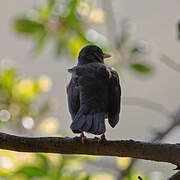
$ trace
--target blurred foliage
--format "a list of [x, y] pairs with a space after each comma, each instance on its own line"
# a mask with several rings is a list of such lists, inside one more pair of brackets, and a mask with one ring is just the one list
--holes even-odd
[[[52, 180], [60, 180], [58, 179], [67, 180], [71, 180], [75, 179], [82, 180], [88, 180], [89, 178], [90, 177], [86, 174], [79, 171], [83, 168], [83, 160], [84, 158], [76, 156], [71, 157], [57, 154], [36, 154], [20, 153], [7, 151], [4, 151], [0, 152], [1, 155], [0, 160], [6, 157], [6, 159], [4, 159], [4, 164], [1, 164], [0, 169], [0, 177], [4, 177], [4, 179], [19, 179], [28, 180], [36, 178]], [[75, 162], [76, 166], [72, 166]], [[2, 156], [2, 152], [6, 152], [3, 154]], [[73, 164], [71, 165], [68, 164]]]
[[[70, 54], [72, 58], [77, 58], [80, 49], [86, 44], [96, 44], [103, 48], [103, 50], [111, 49], [114, 59], [112, 64], [119, 72], [119, 67], [125, 67], [143, 75], [152, 74], [153, 68], [149, 62], [143, 63], [149, 50], [149, 46], [145, 41], [141, 41], [134, 39], [133, 29], [134, 24], [128, 20], [124, 20], [121, 25], [121, 30], [116, 39], [115, 45], [113, 49], [109, 48], [108, 40], [104, 35], [92, 29], [92, 25], [106, 23], [106, 14], [102, 9], [97, 7], [95, 1], [87, 0], [45, 0], [43, 1], [38, 1], [33, 8], [23, 15], [18, 16], [14, 21], [14, 28], [17, 33], [30, 38], [34, 41], [33, 55], [40, 55], [44, 49], [46, 44], [53, 42], [55, 51], [54, 54], [58, 55], [66, 53]], [[59, 120], [52, 116], [44, 118], [43, 115], [51, 110], [52, 106], [52, 102], [50, 99], [42, 105], [37, 105], [36, 101], [44, 94], [49, 91], [52, 85], [50, 78], [45, 75], [35, 78], [24, 78], [19, 74], [14, 66], [0, 67], [0, 125], [4, 127], [9, 126], [15, 128], [16, 132], [28, 135], [32, 135], [36, 133], [44, 135], [59, 135]], [[99, 173], [87, 175], [86, 161], [98, 161], [98, 157], [86, 156], [67, 156], [56, 154], [48, 154], [22, 153], [0, 150], [0, 178], [5, 179], [20, 180], [35, 180], [39, 179], [48, 180], [112, 180], [116, 178], [108, 171], [104, 168]], [[117, 158], [117, 171], [126, 169], [130, 162], [130, 158]], [[137, 179], [139, 175], [145, 180], [148, 178], [134, 171], [132, 169], [124, 180], [133, 180]], [[111, 166], [107, 169], [111, 170]]]
[[131, 67], [132, 69], [141, 73], [152, 73], [152, 69], [149, 67], [143, 64], [139, 64], [137, 63], [135, 64], [131, 64]]
[[[60, 2], [57, 0], [49, 0], [42, 3], [37, 4], [35, 8], [30, 10], [25, 16], [17, 19], [14, 24], [14, 28], [18, 33], [23, 34], [29, 36], [33, 38], [36, 44], [34, 50], [35, 54], [39, 54], [43, 48], [48, 39], [52, 37], [55, 42], [55, 47], [57, 56], [64, 50], [69, 50], [74, 58], [76, 54], [74, 48], [75, 46], [78, 51], [85, 43], [91, 43], [87, 39], [84, 34], [84, 28], [85, 24], [82, 23], [82, 14], [80, 14], [78, 10], [82, 5], [82, 1], [76, 0], [71, 0]], [[88, 6], [89, 10], [91, 8]], [[73, 41], [73, 46], [72, 44]]]
[[51, 80], [46, 76], [41, 76], [38, 78], [32, 79], [34, 78], [21, 78], [19, 74], [17, 72], [16, 68], [12, 66], [12, 67], [8, 66], [10, 67], [1, 68], [0, 66], [0, 95], [1, 93], [0, 100], [0, 112], [5, 109], [9, 112], [11, 116], [9, 121], [5, 122], [3, 120], [3, 116], [0, 120], [1, 125], [5, 125], [3, 124], [11, 122], [16, 122], [23, 119], [23, 118], [28, 116], [33, 118], [35, 119], [39, 116], [46, 112], [50, 107], [50, 103], [49, 101], [43, 105], [44, 106], [38, 107], [34, 106], [34, 103], [38, 97], [42, 94], [43, 94], [49, 90], [51, 86]]
[[[115, 180], [115, 177], [109, 173], [105, 172], [91, 173], [91, 175], [85, 172], [88, 167], [85, 164], [86, 160], [91, 161], [97, 160], [88, 156], [67, 156], [56, 154], [49, 154], [23, 153], [15, 152], [4, 150], [0, 150], [0, 177], [6, 180], [15, 180], [19, 179], [24, 180], [40, 179], [47, 180]], [[140, 173], [134, 173], [133, 174], [131, 170], [125, 179], [128, 180], [136, 180], [138, 176], [143, 177], [143, 180], [149, 180]]]
[[[97, 44], [105, 50], [109, 50], [113, 51], [113, 56], [118, 60], [112, 64], [116, 67], [122, 67], [125, 63], [129, 69], [141, 74], [146, 75], [151, 73], [148, 72], [152, 72], [153, 67], [149, 63], [149, 62], [145, 65], [138, 61], [139, 65], [134, 65], [134, 59], [145, 59], [144, 55], [145, 56], [148, 52], [149, 48], [147, 42], [134, 40], [132, 37], [133, 24], [130, 20], [124, 19], [121, 25], [121, 32], [117, 36], [117, 42], [115, 42], [115, 48], [113, 49], [109, 48], [108, 40], [105, 36], [91, 28], [93, 24], [106, 23], [106, 13], [100, 8], [96, 7], [95, 1], [85, 0], [45, 0], [36, 4], [34, 8], [22, 16], [19, 16], [14, 22], [14, 28], [16, 31], [18, 33], [25, 36], [31, 37], [35, 43], [35, 46], [33, 50], [33, 55], [39, 55], [42, 51], [46, 43], [52, 42], [55, 44], [54, 49], [55, 54], [59, 55], [63, 53], [69, 53], [73, 59], [77, 57], [80, 50], [85, 44]], [[52, 41], [48, 40], [52, 39]]]

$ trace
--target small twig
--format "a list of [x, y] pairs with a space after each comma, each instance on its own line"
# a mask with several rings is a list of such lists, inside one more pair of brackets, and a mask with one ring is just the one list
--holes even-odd
[[180, 73], [180, 64], [176, 63], [176, 62], [166, 55], [163, 54], [160, 59], [162, 62], [172, 69], [179, 73]]
[[139, 180], [143, 180], [142, 177], [138, 176], [138, 178]]
[[161, 104], [155, 102], [148, 99], [143, 98], [139, 97], [123, 97], [122, 100], [124, 105], [130, 105], [139, 106], [140, 107], [149, 109], [155, 111], [164, 115], [168, 117], [170, 117], [171, 113], [170, 111]]
[[150, 141], [153, 142], [160, 141], [164, 139], [175, 127], [180, 126], [180, 119], [176, 120], [177, 119], [170, 118], [173, 119], [170, 125], [168, 126], [170, 127], [168, 127], [164, 130], [161, 132], [157, 133], [157, 135]]
[[[155, 136], [152, 140], [152, 142], [158, 141], [162, 141], [167, 135], [168, 134], [176, 127], [180, 125], [180, 118], [178, 121], [174, 119], [174, 120], [169, 127], [165, 130], [161, 132], [157, 133], [156, 138]], [[121, 171], [119, 176], [118, 179], [119, 180], [120, 180], [128, 174], [128, 173], [135, 164], [136, 163], [138, 159], [132, 159], [129, 165], [125, 170]]]
[[[156, 136], [151, 140], [152, 142], [159, 141], [163, 140], [175, 127], [180, 126], [180, 110], [179, 110], [171, 115], [169, 114], [171, 113], [167, 113], [168, 116], [172, 119], [171, 123], [168, 128], [156, 134]], [[128, 173], [135, 164], [137, 160], [138, 159], [132, 159], [130, 164], [129, 165], [125, 170], [121, 171], [120, 172], [118, 179], [119, 180], [120, 180], [128, 174]], [[151, 104], [151, 105], [155, 103], [150, 101], [149, 101], [145, 99], [143, 99], [140, 104], [141, 104], [142, 106], [142, 101], [146, 107], [150, 107], [145, 105], [150, 104]], [[133, 105], [139, 105], [139, 103], [137, 101], [140, 99], [136, 98], [134, 98], [131, 102], [131, 104], [129, 100], [129, 104], [130, 106], [133, 101]], [[160, 107], [158, 108], [163, 110], [160, 112], [165, 112], [165, 108], [161, 105], [157, 105]], [[136, 101], [134, 100], [136, 99]]]
[[116, 33], [116, 24], [115, 20], [114, 15], [112, 4], [112, 1], [108, 0], [102, 0], [101, 2], [103, 10], [104, 10], [107, 15], [106, 25], [107, 33], [109, 41], [110, 43], [111, 41], [111, 47], [115, 46], [116, 44], [116, 38], [117, 40]]

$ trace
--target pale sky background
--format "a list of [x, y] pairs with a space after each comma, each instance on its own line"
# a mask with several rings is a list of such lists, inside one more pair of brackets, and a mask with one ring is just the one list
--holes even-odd
[[[171, 111], [175, 111], [180, 105], [180, 74], [172, 70], [161, 62], [160, 61], [161, 54], [166, 54], [175, 61], [180, 63], [179, 59], [180, 55], [180, 41], [177, 40], [177, 34], [176, 25], [180, 18], [180, 1], [176, 0], [172, 1], [166, 0], [153, 0], [149, 1], [139, 0], [134, 1], [130, 0], [113, 0], [113, 6], [117, 24], [124, 18], [129, 18], [137, 24], [136, 38], [144, 40], [148, 42], [151, 48], [150, 54], [148, 58], [156, 68], [156, 72], [153, 76], [146, 78], [139, 78], [125, 69], [123, 72], [123, 76], [121, 77], [122, 91], [122, 96], [135, 97], [143, 97], [161, 104]], [[18, 15], [25, 12], [30, 9], [35, 1], [33, 0], [7, 0], [0, 3], [0, 27], [1, 31], [0, 36], [0, 60], [4, 58], [11, 58], [16, 62], [21, 73], [25, 76], [33, 76], [35, 77], [42, 74], [47, 74], [53, 79], [53, 88], [51, 92], [43, 98], [52, 97], [58, 102], [56, 109], [52, 114], [59, 119], [61, 128], [64, 132], [64, 130], [73, 136], [69, 128], [71, 120], [68, 112], [65, 89], [70, 77], [67, 71], [68, 68], [73, 66], [74, 62], [69, 60], [68, 57], [61, 57], [56, 60], [52, 54], [52, 46], [46, 48], [39, 58], [34, 60], [30, 54], [32, 45], [31, 41], [22, 37], [15, 35], [12, 29], [12, 20]], [[170, 120], [161, 114], [153, 111], [133, 106], [122, 106], [122, 109], [120, 122], [113, 130], [107, 124], [107, 135], [108, 139], [125, 139], [146, 140], [151, 138], [155, 129], [167, 127]], [[143, 160], [143, 165], [145, 169], [158, 170], [163, 170], [168, 172], [168, 174], [173, 174], [172, 170], [173, 166], [167, 169], [168, 164], [162, 163], [151, 163]], [[167, 142], [179, 142], [180, 138], [180, 128], [176, 128], [165, 140]], [[103, 26], [98, 27], [94, 30], [101, 31], [106, 35]]]

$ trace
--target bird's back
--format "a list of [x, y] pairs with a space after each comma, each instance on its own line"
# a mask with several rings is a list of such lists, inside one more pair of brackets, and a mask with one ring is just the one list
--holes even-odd
[[106, 110], [107, 112], [108, 100], [108, 80], [110, 75], [105, 65], [101, 63], [88, 63], [90, 64], [76, 66], [69, 70], [72, 74], [73, 81], [75, 82], [76, 86], [78, 86], [79, 90], [79, 97], [80, 105], [79, 110], [72, 123], [71, 128], [74, 132], [78, 132], [83, 131], [90, 132], [94, 134], [101, 134], [105, 132], [105, 125], [104, 121]]
[[91, 63], [83, 67], [80, 67], [79, 72], [78, 71], [79, 76], [78, 83], [80, 87], [80, 93], [81, 91], [80, 98], [80, 104], [83, 105], [90, 106], [91, 108], [95, 108], [100, 110], [98, 111], [105, 111], [106, 106], [107, 104], [108, 98], [108, 72], [105, 65], [98, 63]]

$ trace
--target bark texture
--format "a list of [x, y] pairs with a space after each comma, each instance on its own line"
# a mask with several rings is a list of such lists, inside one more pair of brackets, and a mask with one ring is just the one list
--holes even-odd
[[14, 151], [25, 152], [33, 152], [50, 153], [73, 154], [85, 154], [103, 156], [108, 156], [129, 157], [136, 158], [140, 159], [149, 160], [160, 162], [166, 162], [171, 163], [179, 167], [180, 167], [180, 144], [176, 144], [154, 143], [145, 142], [130, 140], [122, 140], [114, 141], [110, 140], [100, 143], [99, 143], [97, 139], [86, 139], [85, 143], [84, 145], [79, 137], [72, 138], [66, 137], [29, 137], [17, 136], [4, 133], [0, 133], [0, 149], [5, 149]]

